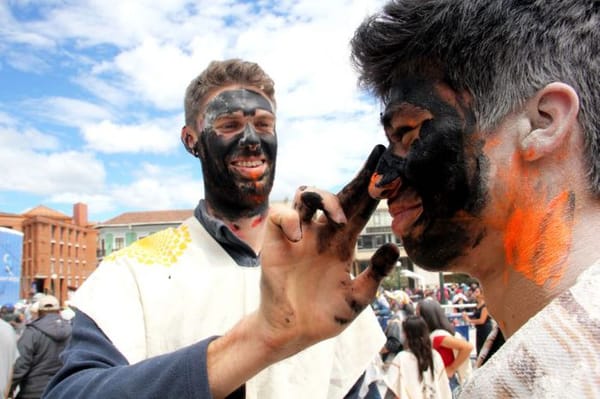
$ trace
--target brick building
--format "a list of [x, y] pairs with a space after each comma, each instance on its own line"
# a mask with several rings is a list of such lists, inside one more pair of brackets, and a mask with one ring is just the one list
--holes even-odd
[[96, 240], [97, 232], [87, 220], [87, 204], [78, 203], [73, 206], [73, 216], [69, 216], [62, 213], [41, 205], [19, 215], [0, 213], [0, 225], [23, 232], [23, 257], [20, 290], [21, 298], [29, 298], [38, 291], [55, 295], [61, 303], [68, 299], [69, 291], [76, 290], [96, 267]]

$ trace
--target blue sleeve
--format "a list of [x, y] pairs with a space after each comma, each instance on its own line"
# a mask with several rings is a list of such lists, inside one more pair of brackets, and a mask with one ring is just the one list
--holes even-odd
[[67, 399], [84, 398], [88, 399], [135, 398], [156, 398], [207, 399], [212, 398], [208, 382], [206, 363], [206, 351], [209, 343], [216, 337], [212, 337], [173, 352], [147, 359], [131, 366], [126, 359], [103, 333], [90, 317], [77, 310], [73, 323], [73, 331], [70, 343], [61, 356], [63, 366], [50, 382], [41, 398], [48, 399]]

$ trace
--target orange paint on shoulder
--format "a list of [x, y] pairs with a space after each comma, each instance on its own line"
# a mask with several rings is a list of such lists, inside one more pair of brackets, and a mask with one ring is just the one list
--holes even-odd
[[559, 282], [565, 272], [566, 264], [566, 259], [572, 238], [574, 199], [572, 192], [565, 190], [555, 197], [547, 205], [542, 201], [538, 202], [534, 199], [543, 199], [545, 195], [534, 195], [528, 205], [513, 211], [506, 227], [504, 239], [504, 247], [507, 264], [537, 285], [541, 286], [548, 283], [552, 288]]

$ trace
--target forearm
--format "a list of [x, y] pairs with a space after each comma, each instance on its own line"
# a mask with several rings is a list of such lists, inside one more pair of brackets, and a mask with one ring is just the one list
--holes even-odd
[[103, 399], [134, 397], [153, 398], [175, 397], [180, 398], [211, 398], [206, 369], [206, 349], [210, 340], [206, 340], [174, 352], [151, 358], [130, 366], [125, 358], [87, 316], [79, 312], [74, 323], [73, 335], [70, 344], [61, 357], [64, 366], [50, 382], [43, 397], [47, 398], [72, 399], [70, 398]]
[[446, 368], [451, 370], [452, 374], [466, 361], [469, 359], [470, 355], [471, 349], [467, 349], [465, 348], [459, 350], [454, 360], [454, 361]]
[[280, 350], [272, 346], [264, 337], [259, 319], [256, 313], [252, 313], [243, 319], [227, 333], [211, 342], [208, 347], [207, 354], [207, 371], [212, 395], [216, 399], [224, 398], [259, 372], [270, 365], [292, 354], [285, 354]]

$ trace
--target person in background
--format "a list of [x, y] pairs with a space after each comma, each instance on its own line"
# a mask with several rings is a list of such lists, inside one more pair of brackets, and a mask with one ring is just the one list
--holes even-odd
[[49, 381], [62, 366], [59, 356], [66, 346], [71, 336], [71, 325], [60, 317], [60, 306], [57, 298], [51, 295], [46, 295], [38, 301], [39, 318], [27, 324], [17, 343], [20, 357], [15, 361], [11, 391], [14, 392], [18, 388], [16, 399], [39, 399]]
[[486, 305], [508, 340], [461, 390], [465, 398], [600, 398], [600, 345], [596, 344], [600, 319], [600, 247], [597, 243], [600, 229], [600, 13], [599, 2], [590, 0], [468, 0], [390, 0], [358, 27], [352, 40], [352, 60], [359, 74], [360, 85], [381, 100], [381, 122], [389, 145], [368, 188], [374, 198], [387, 199], [393, 229], [413, 262], [433, 272], [464, 272], [479, 280], [486, 291]]
[[435, 301], [422, 301], [417, 306], [417, 314], [424, 319], [429, 329], [433, 348], [441, 355], [452, 392], [461, 384], [463, 384], [470, 378], [472, 370], [470, 356], [474, 346], [460, 335], [456, 333], [455, 329], [448, 319], [443, 309], [439, 303]]
[[12, 326], [1, 318], [0, 321], [0, 398], [5, 399], [9, 396], [11, 385], [14, 363], [19, 355], [17, 347], [17, 336]]
[[[476, 332], [476, 351], [478, 358], [481, 353], [482, 347], [492, 332], [493, 326], [497, 324], [489, 314], [485, 301], [485, 297], [481, 286], [474, 289], [474, 297], [477, 301], [477, 305], [471, 317], [467, 312], [463, 311], [462, 316], [465, 321], [466, 322], [475, 326]], [[501, 331], [498, 329], [493, 336], [493, 339], [489, 345], [486, 355], [481, 358], [480, 365], [486, 362], [502, 345], [505, 341]]]
[[107, 257], [69, 301], [75, 309], [72, 341], [63, 356], [64, 366], [48, 387], [43, 397], [68, 399], [155, 398], [284, 398], [339, 399], [361, 385], [358, 380], [386, 340], [371, 309], [363, 310], [373, 301], [380, 281], [393, 268], [399, 256], [397, 247], [388, 244], [375, 252], [369, 267], [354, 279], [349, 272], [357, 238], [377, 204], [366, 192], [369, 179], [383, 149], [378, 145], [358, 176], [337, 195], [329, 195], [301, 186], [294, 200], [294, 208], [270, 207], [269, 198], [275, 174], [277, 150], [276, 111], [274, 83], [257, 63], [236, 59], [212, 62], [188, 86], [184, 99], [185, 123], [180, 135], [184, 148], [201, 164], [205, 199], [200, 201], [193, 216], [179, 226], [155, 233]]
[[404, 350], [398, 353], [391, 363], [386, 373], [385, 382], [388, 390], [384, 398], [415, 399], [448, 399], [452, 397], [446, 372], [440, 354], [432, 348], [429, 335], [429, 330], [424, 320], [420, 317], [413, 315], [404, 320], [402, 324], [402, 329], [404, 337]]

